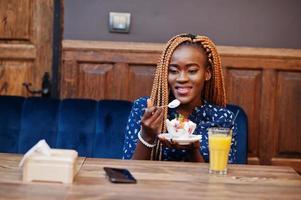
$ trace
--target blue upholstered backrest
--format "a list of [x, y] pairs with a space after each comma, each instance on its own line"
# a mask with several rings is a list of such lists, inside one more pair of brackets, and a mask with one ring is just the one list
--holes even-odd
[[23, 97], [7, 96], [0, 96], [0, 152], [11, 153], [18, 153], [19, 136], [21, 121], [21, 117], [24, 99]]
[[58, 135], [57, 144], [57, 148], [61, 148], [72, 149], [77, 150], [80, 156], [84, 156], [91, 157], [93, 150], [95, 136], [96, 114], [97, 102], [93, 100], [75, 99], [66, 99], [61, 102], [59, 114]]
[[112, 158], [122, 158], [125, 133], [125, 129], [127, 122], [128, 117], [132, 106], [131, 102], [115, 100], [103, 100], [98, 103], [97, 115], [95, 147], [93, 157]]
[[123, 145], [126, 122], [131, 109], [132, 103], [128, 101], [118, 100], [102, 100], [98, 102], [94, 100], [82, 99], [67, 99], [63, 100], [34, 97], [27, 98], [11, 96], [0, 96], [0, 152], [13, 153], [24, 153], [40, 140], [45, 139], [51, 148], [65, 148], [77, 150], [80, 156], [92, 157], [115, 158], [121, 158]]
[[237, 151], [238, 149], [237, 158], [237, 164], [245, 164], [247, 163], [248, 137], [248, 121], [247, 116], [243, 109], [240, 107], [236, 105], [227, 104], [227, 108], [235, 114], [239, 111], [239, 113], [235, 121], [235, 122], [237, 125]]
[[[41, 139], [46, 139], [47, 143], [53, 148], [63, 148], [74, 149], [78, 151], [80, 156], [110, 158], [122, 158], [122, 153], [126, 124], [132, 106], [131, 102], [119, 100], [104, 100], [98, 101], [83, 99], [68, 99], [62, 100], [33, 97], [24, 99], [23, 97], [7, 96], [0, 96], [0, 152], [15, 153], [24, 153], [31, 147]], [[233, 105], [227, 105], [228, 109], [235, 113], [240, 109], [240, 112], [236, 121], [238, 128], [238, 164], [247, 163], [247, 117], [244, 111], [240, 107]]]
[[27, 98], [24, 102], [21, 118], [21, 124], [19, 140], [19, 144], [18, 153], [24, 153], [28, 151], [32, 146], [42, 139], [46, 140], [50, 147], [55, 147], [56, 143], [57, 133], [57, 124], [58, 120], [57, 116], [58, 114], [59, 100], [51, 99], [47, 99], [36, 97]]

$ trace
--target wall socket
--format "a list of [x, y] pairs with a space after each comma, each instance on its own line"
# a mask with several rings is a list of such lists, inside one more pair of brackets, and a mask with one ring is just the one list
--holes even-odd
[[129, 33], [130, 27], [131, 18], [131, 14], [130, 13], [118, 12], [110, 12], [109, 15], [109, 31], [111, 32], [128, 33]]

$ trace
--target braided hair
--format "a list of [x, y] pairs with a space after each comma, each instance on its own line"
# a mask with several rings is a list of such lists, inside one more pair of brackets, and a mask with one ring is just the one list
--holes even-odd
[[[167, 105], [169, 101], [168, 71], [169, 66], [172, 55], [176, 48], [182, 45], [191, 45], [199, 47], [202, 49], [207, 58], [207, 64], [210, 70], [212, 75], [210, 80], [206, 81], [202, 93], [202, 98], [208, 102], [217, 105], [225, 107], [226, 103], [226, 97], [224, 84], [224, 80], [222, 72], [221, 60], [215, 45], [208, 37], [204, 36], [188, 34], [179, 34], [170, 39], [167, 43], [163, 50], [160, 58], [156, 68], [155, 75], [150, 98], [155, 106]], [[162, 145], [158, 139], [156, 146], [152, 149], [151, 158], [153, 160], [162, 160]], [[162, 122], [161, 132], [166, 132], [166, 123], [168, 108], [164, 106], [163, 110], [164, 116], [163, 124]]]

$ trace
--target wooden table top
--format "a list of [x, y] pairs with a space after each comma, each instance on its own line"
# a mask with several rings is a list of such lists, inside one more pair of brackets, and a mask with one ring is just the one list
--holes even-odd
[[[81, 158], [78, 159], [78, 171], [73, 184], [45, 183], [40, 182], [26, 183], [22, 183], [22, 170], [17, 167], [22, 155], [0, 153], [0, 199], [175, 199], [253, 199], [301, 199], [301, 177], [291, 167], [275, 166], [241, 165], [229, 165], [228, 175], [222, 176], [208, 174], [208, 164], [203, 163], [143, 161], [103, 159]], [[137, 180], [137, 184], [113, 184], [108, 181], [103, 170], [104, 166], [109, 167], [128, 168]]]

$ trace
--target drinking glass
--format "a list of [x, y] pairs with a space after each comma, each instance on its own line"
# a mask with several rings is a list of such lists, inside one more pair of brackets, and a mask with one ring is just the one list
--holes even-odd
[[229, 128], [213, 127], [215, 128], [209, 128], [208, 130], [209, 150], [209, 173], [214, 174], [219, 174], [223, 175], [227, 174], [227, 169], [228, 157], [230, 149], [231, 143], [232, 134], [232, 130]]

